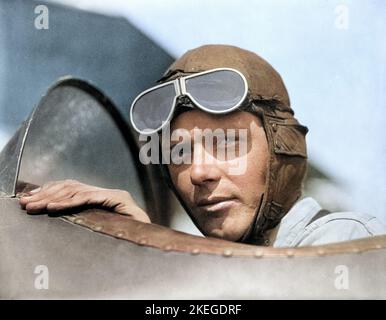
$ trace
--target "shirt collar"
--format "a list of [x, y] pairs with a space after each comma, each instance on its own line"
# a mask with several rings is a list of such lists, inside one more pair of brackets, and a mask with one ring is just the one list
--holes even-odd
[[271, 235], [276, 235], [275, 239], [270, 239], [271, 245], [273, 241], [275, 246], [283, 246], [288, 245], [291, 241], [292, 237], [296, 236], [301, 229], [303, 229], [312, 218], [315, 215], [322, 209], [320, 205], [311, 197], [306, 197], [296, 203], [282, 219], [274, 231], [271, 232]]

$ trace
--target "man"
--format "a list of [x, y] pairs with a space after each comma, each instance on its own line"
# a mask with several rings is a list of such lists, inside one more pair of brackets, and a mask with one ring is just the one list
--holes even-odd
[[[142, 93], [134, 100], [130, 112], [132, 125], [142, 135], [160, 135], [167, 127], [173, 135], [168, 140], [169, 148], [162, 147], [162, 161], [167, 152], [172, 156], [162, 166], [167, 180], [186, 211], [203, 234], [228, 240], [261, 245], [284, 246], [297, 246], [330, 243], [386, 233], [386, 229], [375, 217], [350, 212], [342, 213], [330, 213], [322, 208], [311, 198], [300, 200], [303, 180], [306, 172], [307, 158], [305, 136], [308, 130], [295, 119], [286, 89], [280, 75], [264, 60], [252, 52], [232, 46], [220, 45], [207, 45], [189, 51], [171, 65], [160, 80], [160, 84]], [[140, 209], [127, 191], [103, 189], [74, 181], [50, 182], [19, 201], [30, 214], [44, 210], [55, 211], [87, 204], [101, 205], [145, 223], [150, 222], [148, 215]], [[219, 129], [223, 134], [211, 136], [216, 140], [216, 148], [207, 148], [205, 136]], [[230, 157], [220, 157], [221, 149], [226, 151], [237, 148], [239, 152]]]

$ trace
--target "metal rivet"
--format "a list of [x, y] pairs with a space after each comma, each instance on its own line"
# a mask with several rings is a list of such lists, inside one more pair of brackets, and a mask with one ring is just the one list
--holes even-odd
[[200, 253], [200, 250], [197, 248], [195, 248], [192, 250], [192, 254], [196, 255]]
[[226, 249], [223, 251], [223, 255], [226, 257], [228, 257], [232, 256], [233, 253], [232, 250], [228, 249]]
[[275, 133], [277, 130], [277, 124], [276, 123], [272, 123], [272, 128]]
[[96, 231], [100, 231], [104, 228], [101, 226], [96, 226], [92, 229]]
[[84, 222], [84, 219], [80, 218], [77, 218], [73, 221], [76, 223], [80, 224]]
[[121, 238], [122, 236], [123, 238], [124, 234], [123, 232], [118, 232], [117, 231], [116, 236]]
[[254, 255], [256, 258], [260, 258], [264, 255], [263, 250], [256, 250], [254, 254]]
[[145, 238], [141, 238], [138, 242], [138, 244], [143, 245], [147, 245], [147, 239]]
[[321, 249], [317, 249], [317, 254], [321, 256], [325, 255], [325, 250], [320, 248]]
[[294, 251], [292, 250], [287, 250], [286, 253], [287, 257], [293, 257], [294, 255]]

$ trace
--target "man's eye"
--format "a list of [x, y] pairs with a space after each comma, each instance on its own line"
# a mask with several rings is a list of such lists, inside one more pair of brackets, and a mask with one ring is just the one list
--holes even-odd
[[226, 137], [226, 138], [222, 140], [219, 142], [219, 146], [225, 147], [237, 143], [237, 137]]
[[184, 144], [180, 143], [171, 148], [171, 154], [170, 152], [171, 158], [171, 163], [175, 164], [175, 165], [191, 163], [191, 152], [192, 154], [191, 146], [188, 144]]
[[235, 138], [226, 138], [226, 144], [232, 144], [237, 142], [237, 139]]

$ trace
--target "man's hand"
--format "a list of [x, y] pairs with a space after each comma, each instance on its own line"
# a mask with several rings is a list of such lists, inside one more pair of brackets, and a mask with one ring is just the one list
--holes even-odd
[[20, 204], [27, 212], [32, 214], [41, 212], [45, 210], [52, 212], [73, 208], [85, 205], [98, 205], [113, 210], [114, 212], [131, 216], [135, 220], [147, 223], [151, 223], [149, 217], [134, 201], [129, 192], [123, 190], [113, 189], [106, 189], [88, 185], [79, 182], [75, 180], [66, 180], [50, 182], [45, 184], [41, 187], [29, 192], [27, 196], [20, 198]]

